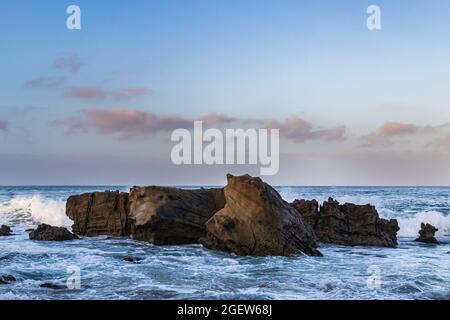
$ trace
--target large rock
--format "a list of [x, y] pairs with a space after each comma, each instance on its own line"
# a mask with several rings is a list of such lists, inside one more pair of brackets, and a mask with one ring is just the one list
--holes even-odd
[[0, 236], [10, 236], [12, 233], [12, 231], [10, 227], [5, 225], [2, 225], [0, 228]]
[[45, 224], [40, 224], [38, 228], [30, 232], [29, 237], [30, 240], [43, 241], [66, 241], [78, 239], [78, 237], [74, 234], [73, 234], [64, 227], [56, 227]]
[[128, 199], [128, 193], [114, 192], [102, 192], [88, 193], [69, 197], [66, 206], [66, 213], [70, 219], [74, 221], [73, 230], [76, 234], [87, 236], [97, 236], [101, 235], [120, 236], [126, 236], [130, 234], [131, 227], [129, 223], [128, 214], [129, 210]]
[[200, 241], [207, 248], [244, 255], [264, 256], [268, 255], [283, 256], [288, 256], [302, 253], [309, 255], [322, 255], [316, 248], [315, 236], [312, 230], [293, 207], [282, 199], [278, 192], [259, 178], [254, 178], [248, 175], [236, 177], [237, 176], [227, 175], [228, 183], [224, 190], [226, 202], [225, 207], [214, 215], [207, 223], [207, 236]]
[[130, 192], [129, 198], [130, 206], [130, 218], [132, 221], [132, 234], [134, 239], [142, 241], [148, 241], [157, 245], [175, 245], [199, 243], [199, 239], [206, 235], [206, 229], [205, 224], [212, 215], [224, 207], [225, 201], [223, 193], [223, 189], [208, 189], [188, 190], [166, 187], [151, 186], [149, 187], [133, 187]]
[[293, 204], [296, 209], [303, 215], [314, 230], [317, 238], [319, 242], [342, 245], [357, 246], [368, 246], [395, 247], [397, 244], [397, 232], [399, 229], [397, 220], [393, 219], [389, 220], [381, 219], [378, 214], [374, 206], [368, 205], [358, 205], [347, 203], [341, 205], [336, 201], [331, 198], [318, 209], [316, 201], [296, 200]]
[[421, 229], [419, 232], [419, 237], [414, 241], [419, 242], [433, 244], [439, 244], [438, 240], [435, 237], [435, 233], [439, 230], [432, 225], [427, 223], [428, 224], [421, 223]]

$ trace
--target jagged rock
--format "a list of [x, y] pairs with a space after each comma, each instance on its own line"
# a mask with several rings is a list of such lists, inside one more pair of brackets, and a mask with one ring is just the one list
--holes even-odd
[[129, 205], [128, 204], [128, 193], [112, 192], [102, 192], [88, 193], [69, 197], [66, 206], [66, 213], [70, 219], [74, 221], [73, 230], [76, 234], [86, 236], [97, 236], [101, 235], [122, 236], [126, 236], [130, 234], [131, 227], [128, 220]]
[[244, 255], [264, 256], [268, 255], [283, 256], [288, 256], [301, 253], [309, 255], [322, 255], [316, 248], [315, 236], [312, 230], [293, 207], [282, 199], [278, 192], [259, 178], [254, 178], [248, 175], [238, 176], [227, 175], [228, 183], [224, 190], [226, 203], [225, 207], [214, 215], [207, 223], [207, 236], [200, 241], [206, 248]]
[[9, 284], [16, 281], [16, 278], [14, 276], [10, 275], [4, 275], [0, 276], [0, 285]]
[[432, 225], [427, 223], [428, 224], [421, 223], [421, 229], [419, 232], [419, 237], [414, 241], [419, 242], [433, 244], [439, 244], [438, 240], [435, 237], [435, 233], [439, 230]]
[[60, 290], [67, 289], [67, 286], [55, 284], [53, 283], [47, 282], [40, 285], [41, 288], [44, 288], [56, 290]]
[[215, 213], [224, 207], [225, 201], [223, 193], [223, 189], [208, 189], [188, 190], [166, 187], [151, 186], [149, 187], [133, 187], [129, 195], [130, 209], [130, 213], [129, 217], [132, 222], [132, 234], [134, 239], [142, 241], [148, 241], [157, 245], [172, 245], [191, 244], [198, 243], [200, 238], [206, 235], [205, 223]]
[[0, 228], [0, 236], [8, 236], [12, 234], [12, 231], [10, 227], [5, 225], [2, 225]]
[[340, 205], [339, 202], [330, 198], [317, 210], [316, 201], [295, 200], [293, 204], [296, 209], [303, 215], [314, 230], [317, 238], [319, 242], [342, 245], [359, 246], [368, 246], [395, 247], [397, 244], [397, 232], [399, 229], [397, 220], [393, 219], [389, 220], [381, 219], [378, 214], [374, 206], [368, 205], [358, 205], [347, 203]]
[[77, 239], [79, 238], [63, 227], [56, 227], [45, 224], [41, 224], [34, 231], [30, 232], [29, 236], [30, 240], [43, 241], [67, 241]]
[[316, 226], [318, 220], [319, 214], [319, 205], [317, 201], [315, 200], [295, 200], [292, 204], [297, 210], [297, 211], [301, 212], [304, 220], [307, 224], [313, 228]]

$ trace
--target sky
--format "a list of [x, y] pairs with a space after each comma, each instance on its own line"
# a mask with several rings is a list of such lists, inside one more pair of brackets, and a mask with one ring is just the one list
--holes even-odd
[[[187, 1], [165, 0], [102, 1], [98, 0], [19, 0], [2, 2], [0, 12], [0, 185], [110, 185], [114, 184], [215, 185], [225, 184], [225, 173], [259, 175], [259, 165], [175, 166], [170, 159], [172, 130], [181, 127], [192, 128], [194, 120], [203, 120], [208, 126], [220, 128], [275, 127], [280, 129], [280, 169], [277, 175], [262, 177], [270, 183], [280, 185], [450, 185], [450, 26], [450, 2], [438, 0], [426, 1], [304, 0], [191, 0]], [[73, 3], [81, 8], [81, 30], [66, 29], [67, 7]], [[381, 30], [369, 30], [366, 25], [368, 6], [373, 4], [381, 8]]]

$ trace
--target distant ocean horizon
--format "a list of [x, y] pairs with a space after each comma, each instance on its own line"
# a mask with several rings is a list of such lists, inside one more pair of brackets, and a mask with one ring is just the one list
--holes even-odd
[[[342, 203], [347, 202], [375, 205], [381, 217], [398, 219], [400, 227], [398, 248], [385, 248], [349, 247], [319, 244], [323, 257], [242, 257], [231, 254], [210, 251], [199, 245], [159, 247], [127, 238], [117, 239], [106, 237], [83, 238], [79, 240], [62, 243], [40, 243], [30, 241], [25, 231], [41, 223], [70, 227], [72, 222], [65, 214], [65, 201], [71, 195], [88, 192], [111, 190], [128, 191], [129, 185], [112, 185], [108, 186], [0, 186], [0, 224], [10, 225], [14, 232], [13, 236], [0, 238], [0, 275], [15, 275], [17, 282], [0, 286], [0, 299], [450, 299], [450, 194], [450, 187], [406, 187], [373, 186], [363, 187], [341, 186], [334, 187], [306, 186], [275, 186], [285, 200], [290, 202], [296, 199], [316, 199], [320, 203], [332, 197]], [[81, 290], [57, 290], [39, 287], [46, 282], [64, 286], [67, 276], [68, 266], [78, 266], [81, 271]], [[421, 221], [431, 223], [439, 229], [437, 236], [442, 244], [438, 246], [420, 244], [413, 241], [417, 236]], [[380, 288], [370, 288], [367, 281], [373, 269], [380, 271]], [[141, 258], [140, 263], [130, 263], [122, 259], [129, 256]], [[192, 186], [176, 186], [186, 188], [200, 188]]]

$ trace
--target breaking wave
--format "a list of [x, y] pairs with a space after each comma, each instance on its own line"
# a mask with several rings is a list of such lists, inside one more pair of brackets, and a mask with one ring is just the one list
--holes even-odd
[[5, 221], [23, 223], [46, 223], [55, 226], [59, 226], [70, 227], [73, 222], [65, 215], [65, 201], [45, 198], [39, 195], [35, 195], [31, 196], [18, 196], [11, 199], [0, 204], [0, 218]]
[[450, 234], [450, 215], [445, 215], [439, 212], [435, 211], [426, 211], [417, 213], [410, 217], [404, 218], [397, 218], [401, 230], [397, 233], [401, 236], [418, 236], [418, 232], [420, 229], [421, 223], [429, 223], [439, 229], [436, 235], [446, 235]]

